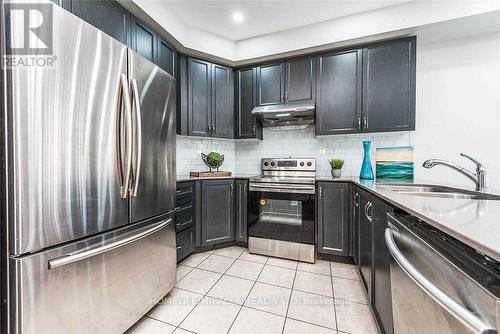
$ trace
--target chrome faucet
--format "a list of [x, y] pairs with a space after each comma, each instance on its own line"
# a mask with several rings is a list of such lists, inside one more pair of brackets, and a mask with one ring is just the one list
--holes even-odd
[[462, 174], [470, 179], [475, 183], [476, 187], [476, 191], [484, 191], [488, 189], [487, 182], [487, 168], [475, 159], [461, 152], [460, 156], [467, 158], [476, 164], [476, 171], [475, 173], [446, 161], [437, 159], [430, 159], [423, 162], [422, 166], [429, 169], [437, 165], [441, 165], [446, 166], [453, 169]]

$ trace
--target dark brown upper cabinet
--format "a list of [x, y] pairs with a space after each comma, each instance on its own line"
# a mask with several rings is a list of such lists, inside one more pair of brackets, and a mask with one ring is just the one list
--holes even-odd
[[[187, 58], [187, 84], [181, 77], [180, 88], [180, 102], [181, 112], [180, 119], [188, 122], [186, 131], [187, 135], [194, 136], [229, 138], [234, 138], [234, 72], [230, 68], [193, 58]], [[183, 117], [183, 108], [187, 109], [187, 117]], [[178, 131], [183, 134], [183, 126], [178, 127]], [[187, 94], [181, 91], [187, 87]], [[183, 103], [183, 99], [187, 99], [187, 103]], [[185, 63], [181, 60], [181, 67]], [[181, 76], [184, 71], [181, 69]]]
[[158, 55], [157, 59], [158, 63], [158, 66], [168, 73], [174, 77], [178, 76], [176, 72], [177, 66], [177, 53], [175, 49], [167, 43], [165, 39], [158, 37]]
[[314, 102], [315, 98], [315, 93], [316, 83], [315, 76], [316, 58], [301, 58], [299, 59], [290, 60], [285, 63], [285, 92], [284, 97], [285, 103], [293, 103]]
[[402, 131], [415, 129], [415, 106], [416, 38], [408, 38], [381, 43], [363, 48], [363, 132]]
[[257, 88], [257, 103], [259, 106], [272, 105], [284, 103], [284, 93], [285, 89], [284, 87], [285, 83], [284, 78], [284, 64], [282, 62], [275, 64], [263, 65], [256, 68]]
[[358, 49], [327, 54], [319, 57], [317, 87], [316, 110], [316, 135], [340, 134], [362, 132], [373, 132], [406, 131], [415, 129], [415, 74], [416, 68], [415, 59], [416, 39], [412, 37], [379, 43]]
[[255, 138], [262, 139], [262, 129], [260, 123], [252, 115], [252, 110], [255, 105], [256, 93], [256, 68], [249, 68], [247, 69], [241, 69], [236, 72], [236, 83], [235, 87], [236, 97], [236, 138], [242, 139]]
[[289, 103], [314, 102], [315, 98], [315, 85], [316, 87], [315, 72], [316, 58], [307, 57], [309, 58], [302, 58], [289, 60], [285, 62], [263, 65], [255, 68], [257, 72], [256, 77], [257, 83], [256, 87], [257, 105], [262, 106]]
[[318, 60], [316, 111], [316, 135], [323, 135], [347, 133], [356, 133], [361, 131], [361, 115], [362, 63], [362, 50], [351, 50], [349, 51], [332, 53], [320, 56]]
[[211, 100], [212, 96], [211, 91], [211, 63], [193, 58], [188, 58], [187, 64], [188, 68], [187, 75], [188, 88], [187, 97], [187, 110], [189, 123], [188, 126], [188, 135], [193, 136], [202, 136], [207, 137], [211, 136], [211, 128], [212, 124], [211, 115]]
[[217, 64], [212, 64], [211, 68], [212, 68], [212, 116], [212, 136], [220, 138], [234, 138], [234, 74], [231, 69]]
[[131, 15], [115, 1], [104, 0], [100, 1], [76, 0], [69, 1], [65, 0], [60, 0], [55, 2], [71, 12], [122, 43], [128, 45], [129, 43], [128, 37], [129, 33]]
[[154, 63], [157, 63], [157, 58], [158, 36], [156, 32], [145, 24], [136, 18], [132, 16], [131, 19], [131, 31], [130, 35], [131, 41], [131, 48], [139, 54]]

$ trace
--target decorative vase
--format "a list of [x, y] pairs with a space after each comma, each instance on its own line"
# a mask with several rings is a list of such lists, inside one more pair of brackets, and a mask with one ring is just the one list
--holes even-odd
[[371, 157], [371, 141], [363, 141], [364, 155], [363, 161], [360, 174], [360, 179], [366, 179], [373, 180], [374, 176], [372, 168], [371, 160], [370, 155]]
[[342, 169], [331, 169], [332, 177], [335, 178], [339, 178], [341, 175]]

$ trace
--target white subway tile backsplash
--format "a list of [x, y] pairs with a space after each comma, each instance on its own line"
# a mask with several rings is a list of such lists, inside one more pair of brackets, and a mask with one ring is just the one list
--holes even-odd
[[263, 141], [251, 140], [226, 140], [177, 136], [177, 176], [187, 176], [191, 170], [207, 170], [201, 159], [201, 153], [207, 153], [211, 151], [217, 151], [225, 156], [225, 161], [221, 169], [230, 171], [237, 174], [260, 174], [260, 158], [312, 157], [317, 159], [317, 175], [330, 175], [330, 170], [328, 160], [334, 158], [341, 158], [345, 160], [343, 171], [343, 176], [358, 176], [363, 158], [362, 140], [372, 140], [372, 162], [375, 163], [375, 149], [379, 147], [411, 145], [411, 132], [339, 135], [316, 138], [314, 126], [298, 126], [298, 127], [264, 128]]

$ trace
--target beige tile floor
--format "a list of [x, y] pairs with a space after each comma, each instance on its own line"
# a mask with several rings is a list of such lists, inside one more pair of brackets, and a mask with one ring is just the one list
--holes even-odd
[[177, 280], [176, 286], [164, 299], [128, 332], [133, 334], [146, 333], [215, 333], [244, 334], [248, 333], [283, 334], [299, 333], [303, 334], [324, 333], [334, 334], [351, 333], [369, 334], [378, 332], [363, 288], [356, 269], [353, 265], [317, 260], [315, 265], [251, 254], [244, 248], [235, 246], [192, 255], [178, 265]]

